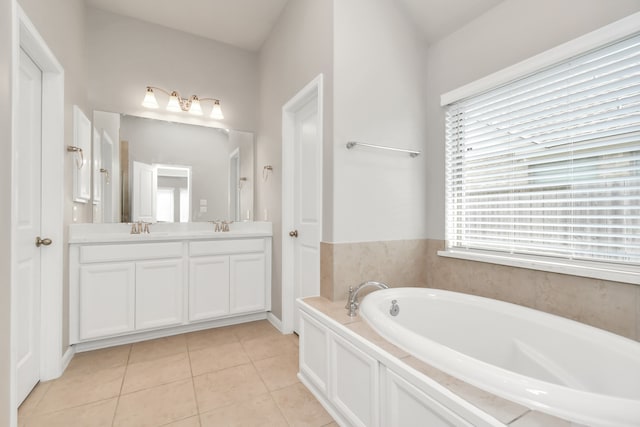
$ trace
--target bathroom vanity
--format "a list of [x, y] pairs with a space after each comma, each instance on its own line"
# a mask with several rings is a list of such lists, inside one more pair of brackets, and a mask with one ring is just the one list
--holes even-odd
[[80, 350], [103, 347], [190, 331], [266, 318], [271, 306], [271, 252], [272, 232], [270, 223], [253, 222], [233, 224], [229, 232], [215, 232], [211, 223], [163, 224], [152, 225], [150, 233], [130, 234], [130, 227], [125, 224], [75, 224], [70, 226], [69, 271], [70, 276], [69, 303], [70, 343]]

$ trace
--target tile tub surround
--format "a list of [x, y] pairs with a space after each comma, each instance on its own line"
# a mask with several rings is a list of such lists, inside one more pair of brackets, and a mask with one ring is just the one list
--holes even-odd
[[237, 325], [206, 330], [77, 354], [61, 378], [39, 384], [19, 408], [18, 427], [37, 427], [188, 426], [292, 426], [297, 425], [318, 426], [333, 426], [331, 417], [297, 379], [298, 365], [298, 338], [294, 335], [282, 335], [265, 320]]
[[403, 362], [415, 370], [417, 375], [424, 375], [436, 381], [466, 401], [492, 416], [505, 425], [523, 427], [527, 426], [564, 427], [575, 426], [570, 422], [532, 410], [518, 404], [488, 393], [455, 378], [415, 358], [387, 341], [370, 328], [366, 322], [359, 316], [353, 318], [349, 317], [344, 307], [345, 301], [330, 301], [323, 297], [311, 297], [303, 299], [305, 303], [341, 324], [353, 333], [366, 340]]
[[401, 286], [425, 286], [427, 282], [427, 266], [424, 260], [427, 256], [428, 240], [406, 240], [348, 243], [321, 243], [321, 296], [331, 300], [337, 300], [346, 299], [349, 287], [370, 280], [380, 281], [394, 287]]
[[640, 286], [636, 285], [466, 260], [438, 256], [437, 252], [444, 249], [446, 243], [440, 239], [412, 240], [351, 243], [321, 243], [321, 296], [333, 301], [345, 300], [348, 293], [348, 288], [367, 280], [375, 280], [387, 283], [391, 286], [422, 286], [454, 291], [492, 298], [525, 306], [571, 319], [640, 341]]
[[454, 291], [486, 297], [513, 303], [568, 318], [636, 340], [640, 341], [640, 286], [636, 285], [548, 272], [438, 256], [436, 252], [445, 248], [445, 242], [440, 240], [429, 240], [426, 258], [428, 287]]

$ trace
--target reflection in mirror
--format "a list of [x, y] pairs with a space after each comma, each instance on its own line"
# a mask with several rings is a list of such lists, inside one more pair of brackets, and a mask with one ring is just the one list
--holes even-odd
[[[111, 152], [120, 154], [116, 158], [120, 175], [118, 181], [122, 189], [118, 205], [122, 207], [122, 215], [117, 215], [116, 222], [121, 220], [127, 222], [140, 220], [158, 222], [177, 222], [227, 220], [239, 221], [253, 219], [253, 133], [183, 124], [118, 114], [119, 121], [117, 141], [119, 146]], [[94, 222], [100, 216], [106, 220], [109, 215], [95, 215], [102, 207], [94, 210]]]

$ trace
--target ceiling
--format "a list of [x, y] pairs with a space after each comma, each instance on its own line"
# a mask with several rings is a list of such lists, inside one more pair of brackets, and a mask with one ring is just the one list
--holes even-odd
[[[258, 51], [276, 22], [288, 0], [132, 0], [85, 0], [87, 4], [97, 8], [183, 31], [252, 51]], [[483, 13], [498, 4], [502, 0], [398, 0], [411, 17], [427, 43], [431, 43], [453, 32]]]

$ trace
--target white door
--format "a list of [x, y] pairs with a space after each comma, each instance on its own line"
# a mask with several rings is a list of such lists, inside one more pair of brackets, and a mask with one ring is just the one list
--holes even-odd
[[131, 196], [132, 202], [132, 222], [141, 221], [154, 222], [156, 217], [157, 177], [157, 172], [155, 167], [151, 165], [134, 161], [133, 164], [132, 190]]
[[[289, 235], [294, 238], [294, 299], [310, 296], [316, 296], [320, 294], [320, 272], [321, 194], [321, 157], [322, 143], [320, 138], [318, 118], [317, 98], [313, 97], [295, 114], [294, 147], [294, 213], [294, 229]], [[294, 309], [294, 330], [298, 332], [299, 318], [298, 311]]]
[[230, 313], [238, 313], [258, 311], [264, 311], [266, 306], [265, 291], [265, 258], [264, 253], [256, 253], [254, 254], [245, 254], [231, 255], [229, 258], [229, 272]]
[[41, 140], [42, 72], [22, 49], [20, 53], [18, 108], [18, 135], [16, 147], [16, 197], [17, 215], [15, 234], [16, 247], [15, 260], [18, 328], [16, 336], [17, 348], [17, 393], [18, 403], [22, 402], [40, 379], [40, 307], [41, 267], [40, 250], [46, 250], [44, 246], [36, 247], [36, 238], [41, 236]]
[[136, 319], [135, 324], [136, 330], [179, 324], [184, 320], [183, 311], [183, 259], [178, 259], [140, 262], [136, 263], [136, 290], [135, 307]]
[[112, 178], [114, 177], [114, 144], [108, 133], [103, 128], [100, 139], [101, 143], [100, 149], [101, 155], [101, 166], [98, 175], [101, 181], [102, 211], [103, 222], [107, 223], [111, 223], [115, 222], [115, 211], [114, 207]]

